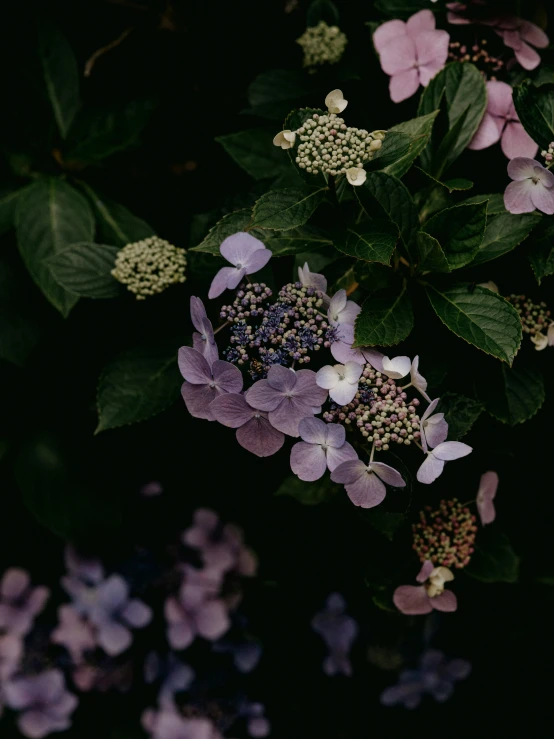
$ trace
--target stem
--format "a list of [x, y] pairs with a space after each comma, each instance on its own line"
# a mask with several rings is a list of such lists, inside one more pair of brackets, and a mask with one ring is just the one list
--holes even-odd
[[229, 321], [227, 321], [219, 327], [214, 331], [214, 336], [220, 331], [230, 324], [231, 322]]
[[370, 457], [370, 465], [373, 461], [375, 450], [375, 442], [373, 442]]

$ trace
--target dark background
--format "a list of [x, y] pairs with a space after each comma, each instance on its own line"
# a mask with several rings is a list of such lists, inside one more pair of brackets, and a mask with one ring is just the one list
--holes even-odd
[[[474, 498], [480, 473], [491, 468], [499, 471], [498, 516], [522, 560], [521, 583], [484, 585], [461, 575], [455, 583], [460, 605], [458, 613], [426, 622], [378, 610], [364, 579], [376, 568], [388, 572], [398, 585], [418, 567], [408, 541], [390, 546], [345, 499], [314, 508], [272, 494], [287, 474], [287, 454], [261, 461], [239, 448], [229, 430], [190, 418], [180, 402], [149, 422], [92, 435], [96, 424], [95, 389], [100, 370], [114, 354], [148, 338], [189, 336], [188, 296], [207, 291], [200, 264], [184, 286], [147, 302], [81, 300], [67, 321], [58, 316], [27, 278], [20, 283], [28, 310], [41, 318], [41, 340], [23, 369], [0, 361], [0, 560], [3, 566], [28, 566], [35, 582], [54, 586], [61, 572], [64, 540], [75, 540], [118, 568], [125, 565], [138, 542], [148, 562], [163, 559], [164, 548], [187, 526], [196, 505], [212, 506], [245, 529], [247, 542], [260, 554], [260, 575], [249, 587], [244, 606], [252, 630], [265, 643], [261, 666], [243, 685], [251, 698], [265, 702], [275, 738], [363, 739], [377, 733], [390, 737], [425, 733], [432, 736], [544, 736], [551, 728], [554, 590], [536, 579], [554, 577], [552, 550], [552, 399], [529, 424], [511, 429], [482, 417], [466, 439], [476, 450], [468, 460], [450, 465], [433, 489], [413, 492], [421, 505], [455, 494], [463, 501]], [[25, 155], [34, 167], [57, 172], [56, 160], [43, 157], [44, 142], [56, 144], [44, 111], [47, 104], [37, 82], [33, 17], [38, 9], [59, 23], [77, 55], [80, 70], [92, 53], [131, 26], [135, 28], [119, 46], [99, 59], [81, 88], [85, 104], [109, 106], [127, 100], [155, 97], [158, 105], [139, 146], [85, 172], [86, 179], [148, 221], [162, 237], [181, 247], [194, 246], [189, 237], [194, 214], [225, 212], [252, 199], [257, 186], [226, 154], [213, 137], [261, 123], [245, 114], [247, 85], [263, 70], [300, 67], [301, 51], [294, 41], [305, 29], [306, 1], [285, 13], [285, 0], [191, 1], [126, 3], [76, 0], [72, 2], [12, 3], [1, 8], [0, 50], [3, 109], [0, 119], [1, 172], [6, 181], [13, 179], [13, 155]], [[431, 634], [433, 646], [473, 662], [473, 674], [444, 706], [426, 698], [417, 712], [381, 708], [377, 697], [397, 676], [368, 662], [367, 646], [382, 646], [389, 662], [398, 655], [410, 666]], [[379, 69], [364, 21], [381, 19], [370, 2], [337, 2], [357, 76], [342, 85], [354, 125], [381, 129], [415, 115], [416, 99], [395, 107], [388, 99], [387, 78]], [[342, 591], [361, 629], [353, 652], [354, 678], [327, 679], [322, 674], [323, 645], [310, 629], [309, 622], [331, 590]], [[83, 697], [70, 736], [135, 739], [140, 713], [153, 699], [138, 686], [130, 694]], [[479, 355], [458, 361], [458, 346], [428, 317], [430, 330], [417, 346], [408, 342], [398, 353], [420, 353], [423, 375], [434, 370], [425, 359], [425, 344], [435, 357], [440, 340], [447, 389], [483, 383]], [[475, 180], [477, 192], [500, 192], [506, 184], [505, 160], [497, 146], [494, 151], [466, 154], [455, 174]], [[523, 254], [516, 253], [474, 277], [497, 280], [503, 292], [539, 293]], [[16, 274], [23, 274], [13, 235], [7, 235], [0, 247]], [[137, 491], [151, 479], [161, 480], [166, 491], [160, 499], [144, 501]], [[46, 491], [40, 506], [23, 491], [39, 481]], [[552, 390], [553, 350], [540, 355]], [[554, 304], [551, 278], [547, 278], [539, 295]], [[194, 652], [209, 670], [212, 664], [201, 650]], [[137, 638], [137, 654], [153, 646]], [[12, 735], [7, 723], [0, 728], [1, 737]]]

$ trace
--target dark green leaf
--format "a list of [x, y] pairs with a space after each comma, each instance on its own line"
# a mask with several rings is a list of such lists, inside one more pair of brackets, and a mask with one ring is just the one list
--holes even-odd
[[537, 368], [519, 366], [512, 368], [503, 365], [495, 372], [494, 381], [488, 382], [486, 387], [479, 394], [488, 412], [500, 421], [512, 426], [525, 422], [534, 416], [542, 406], [546, 398], [543, 376]]
[[119, 354], [109, 362], [103, 370], [99, 380], [97, 396], [98, 413], [99, 419], [95, 433], [109, 429], [145, 420], [163, 411], [177, 400], [182, 382], [177, 366], [177, 347], [169, 345], [137, 347]]
[[[455, 191], [463, 191], [471, 189], [474, 185], [472, 181], [462, 178], [455, 178], [447, 180], [443, 182], [434, 177], [421, 168], [415, 167], [428, 179], [438, 185], [447, 189], [451, 193]], [[486, 195], [473, 200], [473, 202], [481, 202], [486, 199]], [[463, 204], [468, 204], [465, 200]]]
[[488, 200], [487, 213], [488, 218], [493, 215], [505, 214], [508, 212], [504, 205], [504, 194], [486, 194], [484, 195], [476, 195], [466, 199], [459, 204], [464, 205], [481, 203], [485, 200]]
[[303, 226], [309, 219], [325, 197], [326, 189], [310, 190], [303, 190], [294, 188], [279, 190], [271, 190], [256, 201], [253, 211], [253, 227], [283, 231]]
[[442, 322], [456, 335], [485, 352], [511, 364], [520, 346], [522, 334], [521, 321], [517, 312], [504, 298], [482, 287], [459, 284], [442, 290], [428, 283], [426, 291], [433, 308]]
[[513, 583], [517, 582], [519, 575], [519, 560], [512, 547], [507, 536], [495, 524], [491, 524], [481, 530], [478, 535], [475, 551], [468, 566], [463, 570], [470, 576], [482, 582], [488, 583], [499, 582]]
[[46, 260], [55, 255], [71, 244], [81, 241], [92, 241], [94, 237], [94, 218], [87, 201], [72, 187], [63, 180], [51, 178], [38, 181], [27, 189], [18, 200], [16, 211], [16, 228], [19, 249], [27, 269], [45, 296], [63, 315], [67, 316], [79, 298], [59, 286], [52, 274]]
[[258, 75], [250, 85], [248, 89], [248, 97], [252, 113], [269, 119], [281, 121], [296, 103], [301, 103], [306, 96], [313, 93], [313, 80], [309, 80], [304, 72], [289, 70], [269, 70]]
[[440, 272], [447, 273], [451, 271], [448, 261], [440, 244], [435, 238], [424, 232], [419, 232], [417, 235], [418, 261], [420, 271]]
[[37, 20], [38, 48], [45, 84], [54, 115], [61, 137], [65, 138], [80, 106], [79, 87], [79, 75], [76, 60], [70, 45], [58, 27], [47, 16], [42, 16]]
[[532, 139], [539, 145], [539, 149], [548, 149], [550, 142], [554, 141], [554, 83], [548, 83], [537, 87], [527, 78], [513, 90], [513, 101], [520, 120], [525, 129]]
[[74, 244], [48, 259], [48, 264], [55, 279], [64, 289], [81, 297], [96, 298], [110, 298], [117, 297], [121, 292], [121, 285], [111, 276], [111, 271], [114, 267], [116, 257], [119, 251], [119, 247], [86, 242]]
[[316, 505], [321, 503], [328, 502], [334, 498], [340, 490], [341, 487], [331, 482], [328, 475], [314, 482], [307, 482], [300, 480], [296, 475], [289, 475], [275, 492], [275, 496], [289, 496], [293, 498], [303, 505]]
[[278, 131], [274, 129], [259, 128], [217, 137], [216, 139], [237, 164], [256, 180], [274, 178], [282, 172], [287, 170], [290, 166], [287, 152], [278, 147], [274, 146], [272, 142], [273, 138]]
[[432, 130], [434, 121], [440, 111], [437, 110], [430, 113], [393, 126], [388, 132], [396, 132], [406, 134], [411, 137], [411, 146], [409, 152], [395, 162], [385, 167], [383, 171], [389, 174], [400, 178], [408, 171], [415, 160], [427, 146]]
[[98, 237], [109, 244], [114, 244], [122, 247], [128, 244], [145, 239], [156, 234], [151, 226], [145, 221], [131, 213], [127, 208], [120, 204], [102, 196], [85, 182], [80, 184], [89, 198], [94, 210], [98, 232]]
[[427, 221], [425, 225], [425, 231], [439, 242], [446, 257], [449, 266], [452, 270], [460, 268], [470, 263], [476, 255], [483, 240], [486, 225], [487, 213], [487, 204], [485, 200], [483, 203], [467, 205], [458, 205], [439, 212]]
[[25, 290], [19, 275], [5, 261], [0, 261], [0, 358], [22, 367], [40, 338], [40, 330], [27, 302]]
[[390, 265], [390, 260], [394, 251], [398, 237], [398, 229], [392, 222], [383, 220], [349, 227], [334, 242], [337, 249], [350, 256], [369, 262], [379, 262], [386, 265]]
[[26, 188], [17, 188], [15, 189], [3, 189], [0, 193], [0, 235], [4, 234], [13, 228], [15, 224], [15, 212], [18, 198], [25, 192]]
[[512, 250], [528, 237], [534, 227], [541, 222], [541, 217], [529, 214], [517, 215], [506, 213], [488, 217], [484, 237], [480, 247], [473, 260], [472, 265], [479, 264], [493, 260]]
[[400, 343], [409, 335], [413, 327], [414, 319], [411, 300], [405, 285], [400, 290], [388, 289], [376, 293], [368, 297], [363, 303], [361, 312], [356, 319], [355, 328], [355, 339], [354, 346], [389, 346]]
[[552, 240], [552, 235], [549, 234], [533, 243], [528, 253], [528, 257], [532, 268], [539, 285], [544, 277], [554, 274], [554, 246]]
[[255, 237], [265, 240], [270, 234], [259, 229], [252, 229], [251, 226], [253, 217], [251, 208], [246, 208], [227, 214], [210, 229], [207, 235], [199, 245], [189, 249], [189, 251], [210, 253], [215, 256], [220, 256], [220, 246], [225, 238], [240, 231], [244, 231], [248, 228], [249, 233]]
[[396, 131], [388, 131], [385, 136], [381, 148], [376, 151], [372, 159], [364, 164], [364, 168], [368, 172], [379, 170], [383, 170], [392, 165], [405, 161], [411, 155], [412, 137], [404, 133]]
[[324, 232], [308, 226], [296, 229], [292, 229], [276, 236], [265, 240], [265, 246], [272, 251], [274, 257], [284, 256], [299, 253], [297, 252], [306, 253], [332, 244], [330, 237]]
[[449, 392], [442, 394], [436, 412], [441, 412], [445, 414], [445, 418], [449, 425], [448, 434], [448, 440], [452, 440], [456, 441], [461, 439], [468, 433], [475, 422], [483, 411], [483, 405], [479, 402], [460, 394]]
[[320, 21], [324, 21], [328, 26], [337, 25], [339, 21], [339, 13], [335, 4], [330, 0], [312, 0], [308, 8], [307, 17], [307, 26], [316, 26]]

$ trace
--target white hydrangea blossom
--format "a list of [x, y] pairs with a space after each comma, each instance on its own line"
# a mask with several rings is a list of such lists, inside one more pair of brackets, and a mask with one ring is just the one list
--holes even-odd
[[114, 278], [126, 286], [128, 290], [135, 294], [136, 300], [143, 300], [152, 295], [162, 292], [171, 285], [185, 282], [185, 270], [187, 263], [185, 250], [176, 247], [156, 235], [143, 240], [129, 244], [119, 251], [117, 255], [114, 269], [110, 272]]
[[287, 129], [280, 132], [273, 138], [273, 144], [280, 147], [285, 150], [293, 147], [296, 139], [296, 133], [291, 131]]
[[335, 64], [340, 61], [348, 42], [345, 34], [336, 26], [329, 26], [324, 21], [320, 21], [316, 26], [308, 27], [304, 33], [295, 41], [302, 47], [304, 54], [303, 66], [308, 68], [312, 68], [325, 64]]

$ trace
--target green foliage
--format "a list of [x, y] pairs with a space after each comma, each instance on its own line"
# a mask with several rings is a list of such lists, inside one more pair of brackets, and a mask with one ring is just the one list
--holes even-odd
[[498, 420], [509, 425], [514, 426], [529, 420], [539, 411], [545, 400], [545, 388], [542, 374], [538, 368], [531, 366], [522, 366], [518, 366], [510, 368], [504, 365], [497, 368], [495, 374], [487, 386], [487, 391], [481, 390], [481, 398], [488, 412]]
[[14, 271], [3, 259], [0, 263], [0, 359], [22, 366], [38, 341], [40, 334], [39, 328], [32, 316], [26, 303], [22, 282]]
[[342, 252], [350, 256], [369, 262], [378, 262], [389, 265], [398, 237], [398, 231], [395, 225], [389, 221], [375, 221], [371, 223], [348, 227], [335, 242], [335, 246]]
[[86, 242], [72, 245], [47, 260], [48, 265], [55, 279], [59, 285], [69, 292], [81, 297], [96, 298], [110, 298], [117, 297], [121, 292], [121, 285], [113, 278], [111, 274], [119, 248], [106, 245]]
[[340, 491], [341, 487], [336, 484], [331, 482], [329, 476], [325, 476], [319, 480], [312, 482], [301, 481], [296, 475], [291, 475], [286, 478], [275, 492], [275, 496], [288, 496], [293, 498], [301, 504], [310, 506], [328, 502], [335, 498]]
[[518, 86], [514, 88], [513, 99], [518, 116], [526, 131], [539, 146], [539, 149], [548, 149], [549, 143], [554, 141], [554, 83], [549, 83], [536, 87], [528, 78]]
[[281, 190], [271, 190], [256, 201], [254, 206], [252, 228], [258, 228], [285, 231], [302, 226], [306, 223], [324, 199], [327, 188], [315, 190], [303, 190], [295, 188], [289, 188]]
[[323, 21], [329, 25], [336, 25], [339, 21], [339, 12], [335, 4], [330, 0], [312, 0], [308, 8], [307, 15], [307, 26], [316, 26], [319, 22]]
[[417, 249], [419, 270], [423, 272], [436, 272], [449, 273], [451, 269], [446, 256], [441, 246], [436, 238], [422, 231], [417, 233]]
[[440, 110], [437, 110], [430, 113], [396, 125], [388, 130], [388, 135], [392, 132], [405, 134], [411, 136], [411, 147], [407, 154], [400, 158], [395, 162], [384, 168], [385, 173], [398, 177], [402, 177], [410, 168], [415, 160], [427, 146], [433, 127], [434, 122]]
[[479, 264], [493, 260], [512, 250], [526, 239], [534, 228], [541, 222], [541, 217], [530, 214], [514, 215], [507, 213], [488, 216], [486, 228], [482, 242], [471, 264]]
[[528, 257], [539, 286], [543, 278], [554, 274], [554, 245], [552, 239], [552, 229], [548, 228], [531, 246], [528, 252]]
[[86, 183], [82, 182], [80, 184], [91, 202], [95, 214], [98, 233], [98, 237], [102, 240], [122, 247], [126, 245], [155, 235], [154, 231], [150, 225], [140, 218], [131, 213], [126, 207], [109, 199], [104, 197]]
[[458, 269], [472, 262], [483, 240], [487, 217], [487, 201], [479, 204], [455, 206], [439, 212], [426, 222], [424, 231], [439, 241], [451, 271]]
[[313, 80], [309, 80], [306, 74], [299, 71], [277, 69], [265, 72], [256, 77], [248, 89], [248, 98], [251, 108], [248, 112], [252, 112], [259, 116], [273, 120], [282, 121], [289, 112], [296, 104], [300, 105], [303, 100], [313, 91]]
[[270, 249], [274, 257], [278, 257], [292, 255], [298, 253], [306, 253], [331, 245], [332, 241], [326, 233], [313, 227], [305, 225], [304, 227], [289, 230], [269, 238], [266, 236], [263, 238], [266, 248]]
[[475, 551], [468, 566], [463, 570], [470, 576], [482, 582], [489, 583], [501, 582], [510, 583], [517, 582], [519, 575], [519, 559], [513, 549], [507, 536], [494, 523], [479, 531], [476, 543]]
[[71, 244], [81, 241], [92, 241], [94, 237], [94, 220], [92, 212], [85, 198], [63, 180], [51, 178], [38, 181], [27, 189], [18, 200], [16, 211], [16, 231], [20, 253], [30, 274], [51, 304], [66, 318], [79, 297], [61, 287], [54, 278], [47, 262], [48, 258], [54, 256]]
[[272, 140], [277, 132], [274, 128], [259, 128], [216, 137], [216, 140], [242, 169], [246, 171], [250, 176], [257, 180], [274, 178], [284, 171], [288, 170], [289, 160], [282, 149], [273, 145]]
[[362, 310], [356, 319], [355, 328], [355, 339], [354, 346], [389, 346], [400, 343], [409, 335], [412, 330], [414, 322], [412, 303], [405, 284], [399, 289], [386, 289], [369, 296], [362, 305]]
[[404, 161], [411, 153], [413, 139], [410, 135], [396, 131], [388, 131], [383, 141], [381, 148], [376, 151], [372, 159], [364, 165], [365, 171], [383, 170]]
[[4, 188], [0, 193], [0, 236], [11, 230], [15, 224], [15, 216], [16, 206], [19, 198], [24, 192], [26, 188]]
[[428, 283], [426, 290], [431, 305], [442, 322], [455, 334], [469, 343], [511, 365], [521, 343], [522, 332], [521, 323], [518, 313], [504, 298], [482, 287], [460, 284], [441, 289]]
[[207, 253], [216, 256], [220, 256], [220, 246], [223, 240], [229, 236], [240, 231], [247, 231], [257, 238], [265, 238], [266, 232], [251, 227], [253, 219], [252, 209], [246, 208], [227, 214], [213, 226], [200, 244], [190, 249], [189, 251]]
[[437, 414], [441, 412], [445, 414], [445, 418], [449, 425], [448, 434], [448, 440], [460, 440], [468, 433], [483, 411], [483, 404], [473, 399], [457, 393], [447, 392], [441, 395], [440, 401], [436, 409]]
[[177, 349], [175, 344], [161, 344], [135, 347], [116, 356], [104, 368], [99, 380], [97, 393], [98, 423], [95, 433], [148, 419], [164, 410], [177, 400], [182, 382], [177, 366]]

